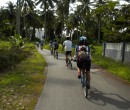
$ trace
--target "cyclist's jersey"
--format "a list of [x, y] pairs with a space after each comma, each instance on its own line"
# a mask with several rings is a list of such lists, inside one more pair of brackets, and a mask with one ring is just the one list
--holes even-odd
[[59, 46], [57, 42], [53, 42], [53, 44], [52, 44], [54, 49], [58, 49]]
[[65, 47], [65, 51], [72, 51], [72, 42], [69, 40], [65, 40], [63, 43], [63, 44]]
[[90, 47], [89, 46], [81, 45], [79, 46], [77, 46], [75, 52], [76, 50], [76, 54], [78, 58], [82, 58], [85, 59], [83, 58], [87, 59], [91, 59]]

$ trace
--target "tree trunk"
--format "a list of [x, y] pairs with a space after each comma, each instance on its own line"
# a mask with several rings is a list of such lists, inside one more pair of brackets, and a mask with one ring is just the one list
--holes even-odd
[[17, 0], [17, 7], [16, 20], [16, 33], [20, 35], [20, 0]]

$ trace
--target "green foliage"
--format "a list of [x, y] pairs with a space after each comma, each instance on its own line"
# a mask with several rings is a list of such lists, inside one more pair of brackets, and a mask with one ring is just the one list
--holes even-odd
[[11, 43], [7, 41], [4, 41], [0, 40], [0, 51], [5, 50], [9, 50], [11, 47]]
[[[14, 67], [17, 63], [21, 62], [23, 59], [27, 58], [27, 56], [31, 54], [29, 50], [31, 49], [27, 48], [27, 45], [26, 48], [14, 48], [14, 44], [13, 46], [12, 43], [3, 41], [0, 41], [1, 42], [0, 45], [0, 54], [1, 52], [0, 57], [0, 70], [5, 70], [5, 69]], [[30, 48], [32, 47], [31, 45]], [[34, 49], [34, 46], [33, 47]]]
[[115, 16], [114, 21], [113, 18], [108, 22], [110, 23], [108, 23], [102, 27], [102, 30], [104, 34], [104, 40], [108, 42], [130, 42], [130, 35], [128, 34], [130, 31], [129, 25], [130, 23], [130, 14], [127, 13], [130, 13], [130, 9], [128, 4], [128, 7], [127, 5], [125, 6], [121, 6], [123, 7], [119, 10], [118, 11], [118, 13], [116, 13], [117, 10], [112, 10], [111, 9], [111, 13], [113, 11], [113, 13], [112, 17]]
[[13, 36], [12, 35], [10, 41], [14, 47], [21, 48], [23, 46], [24, 42], [24, 41], [20, 35], [16, 34]]
[[26, 59], [23, 61], [14, 69], [5, 73], [3, 71], [3, 74], [0, 74], [0, 101], [0, 107], [1, 109], [12, 110], [18, 109], [23, 110], [32, 110], [34, 109], [40, 95], [43, 87], [43, 81], [45, 80], [45, 76], [43, 73], [44, 67], [45, 69], [46, 64], [45, 60], [42, 55], [40, 55], [37, 51], [33, 50], [34, 51], [36, 51]]

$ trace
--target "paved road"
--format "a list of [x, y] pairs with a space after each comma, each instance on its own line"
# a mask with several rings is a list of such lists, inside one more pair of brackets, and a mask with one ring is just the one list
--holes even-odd
[[45, 58], [48, 64], [48, 68], [47, 77], [43, 91], [36, 106], [35, 110], [130, 110], [130, 85], [126, 84], [115, 77], [111, 75], [110, 75], [102, 70], [97, 68], [96, 66], [92, 66], [91, 73], [91, 87], [88, 100], [85, 98], [83, 92], [80, 82], [77, 78], [76, 70], [76, 66], [74, 62], [73, 63], [73, 70], [68, 69], [65, 65], [64, 55], [59, 54], [59, 58], [58, 60], [53, 58], [53, 57], [48, 50], [42, 50], [44, 51], [39, 51]]

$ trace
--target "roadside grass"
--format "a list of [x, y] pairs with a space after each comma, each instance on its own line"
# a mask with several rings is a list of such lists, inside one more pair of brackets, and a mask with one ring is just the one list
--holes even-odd
[[36, 49], [32, 49], [30, 45], [26, 50], [30, 50], [31, 51], [31, 55], [30, 53], [29, 56], [20, 63], [15, 66], [15, 68], [5, 71], [7, 72], [2, 72], [0, 75], [0, 109], [5, 110], [34, 110], [34, 106], [35, 107], [39, 97], [43, 88], [43, 85], [46, 77], [44, 72], [46, 65], [45, 59], [38, 53]]
[[130, 67], [127, 65], [123, 64], [120, 62], [118, 62], [110, 58], [104, 57], [102, 55], [102, 47], [100, 46], [94, 46], [95, 50], [96, 49], [94, 54], [92, 54], [92, 59], [93, 57], [92, 61], [95, 65], [96, 64], [105, 69], [109, 72], [110, 72], [115, 75], [121, 77], [119, 78], [123, 78], [123, 79], [128, 81], [129, 83], [130, 81]]

